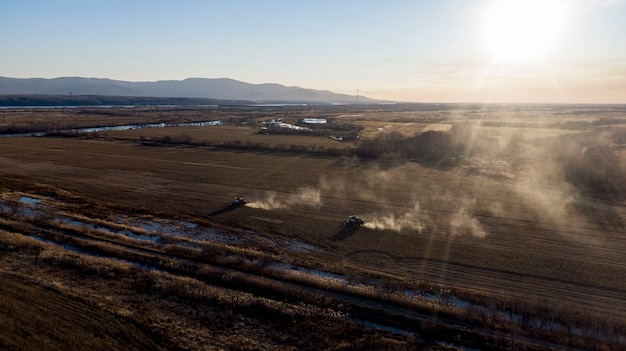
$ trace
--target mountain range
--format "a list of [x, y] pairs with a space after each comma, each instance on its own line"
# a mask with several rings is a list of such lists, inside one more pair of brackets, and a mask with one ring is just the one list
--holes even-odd
[[343, 104], [362, 103], [378, 103], [386, 101], [372, 99], [362, 96], [335, 93], [325, 90], [315, 90], [292, 86], [286, 86], [274, 83], [256, 84], [248, 83], [227, 78], [190, 78], [182, 80], [166, 80], [150, 82], [134, 82], [99, 78], [65, 77], [48, 79], [42, 78], [12, 78], [0, 76], [0, 95], [89, 95], [135, 97], [200, 98], [204, 99], [248, 101], [258, 103], [339, 103]]

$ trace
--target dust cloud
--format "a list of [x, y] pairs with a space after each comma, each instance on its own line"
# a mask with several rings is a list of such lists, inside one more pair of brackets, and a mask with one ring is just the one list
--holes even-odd
[[530, 174], [526, 178], [518, 180], [514, 186], [520, 201], [530, 209], [537, 222], [549, 225], [556, 229], [554, 233], [569, 241], [596, 246], [601, 244], [599, 238], [590, 236], [587, 228], [593, 224], [589, 222], [587, 214], [577, 210], [579, 204], [588, 203], [590, 199], [585, 200], [581, 190], [569, 183], [562, 177], [563, 171], [553, 164], [546, 164], [542, 167], [538, 167]]
[[416, 203], [412, 209], [404, 213], [397, 216], [393, 214], [375, 215], [377, 214], [366, 216], [367, 220], [364, 226], [371, 229], [382, 230], [391, 230], [399, 232], [403, 230], [416, 230], [421, 233], [424, 228], [423, 222], [425, 218], [420, 209], [419, 203]]
[[269, 193], [261, 200], [253, 202], [248, 206], [266, 209], [284, 208], [290, 206], [307, 206], [318, 208], [325, 202], [341, 201], [351, 208], [345, 212], [357, 214], [364, 219], [366, 228], [377, 230], [426, 232], [431, 231], [442, 234], [465, 235], [478, 239], [497, 234], [484, 219], [495, 218], [513, 219], [537, 228], [555, 228], [554, 233], [572, 241], [595, 245], [601, 244], [602, 239], [594, 238], [592, 234], [598, 230], [620, 231], [626, 220], [622, 212], [610, 206], [605, 199], [616, 198], [626, 193], [626, 168], [616, 154], [613, 144], [626, 145], [626, 131], [613, 135], [584, 133], [554, 129], [486, 128], [471, 126], [465, 130], [461, 126], [449, 132], [453, 138], [451, 142], [462, 154], [463, 158], [454, 157], [457, 163], [438, 169], [436, 164], [426, 166], [400, 159], [385, 159], [380, 162], [364, 163], [359, 160], [347, 160], [320, 177], [317, 185], [299, 189], [295, 194]]
[[246, 205], [250, 207], [267, 210], [278, 209], [297, 206], [306, 207], [319, 208], [322, 204], [320, 196], [320, 190], [312, 187], [299, 188], [294, 194], [281, 194], [274, 192], [267, 192], [263, 199], [251, 202]]
[[451, 234], [456, 235], [461, 235], [468, 232], [474, 237], [479, 238], [486, 238], [487, 233], [477, 218], [469, 213], [468, 209], [464, 208], [462, 210], [452, 215], [450, 222]]
[[[505, 217], [530, 221], [540, 226], [548, 226], [555, 229], [553, 233], [569, 241], [587, 245], [603, 245], [603, 239], [597, 235], [597, 231], [618, 230], [624, 225], [624, 219], [619, 212], [606, 204], [622, 197], [626, 190], [624, 181], [626, 173], [626, 169], [617, 151], [623, 143], [626, 132], [617, 128], [596, 130], [591, 125], [585, 130], [578, 129], [538, 128], [528, 130], [497, 128], [499, 145], [488, 154], [475, 154], [477, 158], [485, 158], [505, 160], [511, 167], [510, 172], [515, 175], [511, 188], [514, 196], [507, 204], [508, 212], [500, 214]], [[518, 201], [517, 211], [511, 211], [514, 201]], [[583, 120], [570, 123], [585, 123]]]
[[[321, 176], [319, 186], [322, 196], [329, 196], [352, 200], [357, 203], [362, 202], [369, 203], [381, 209], [358, 214], [365, 220], [364, 228], [399, 232], [406, 231], [414, 231], [421, 233], [432, 228], [439, 231], [442, 225], [458, 235], [469, 234], [477, 238], [484, 238], [488, 233], [473, 214], [476, 203], [472, 193], [465, 192], [461, 193], [450, 190], [451, 184], [444, 184], [434, 181], [431, 175], [424, 176], [428, 187], [415, 178], [415, 174], [402, 165], [388, 169], [382, 169], [378, 166], [374, 165], [367, 168], [360, 168], [358, 178], [348, 172], [332, 176]], [[423, 189], [428, 189], [428, 193], [424, 193]]]

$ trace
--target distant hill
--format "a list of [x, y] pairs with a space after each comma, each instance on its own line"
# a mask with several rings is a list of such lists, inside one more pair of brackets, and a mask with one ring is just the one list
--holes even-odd
[[99, 95], [46, 95], [36, 94], [2, 95], [0, 94], [0, 107], [25, 107], [34, 106], [39, 107], [52, 106], [127, 106], [150, 105], [227, 105], [250, 105], [251, 101], [233, 100], [225, 100], [198, 98], [149, 97], [127, 96]]
[[[334, 93], [330, 91], [307, 89], [296, 87], [289, 87], [278, 84], [253, 84], [226, 78], [209, 79], [205, 78], [190, 78], [183, 80], [173, 80], [149, 82], [134, 82], [96, 78], [66, 77], [49, 79], [39, 78], [31, 78], [27, 79], [0, 77], [0, 95], [92, 95], [130, 97], [192, 98], [247, 101], [261, 103], [356, 103], [357, 97], [353, 95]], [[362, 96], [358, 96], [359, 103], [376, 103], [385, 101], [372, 99]]]

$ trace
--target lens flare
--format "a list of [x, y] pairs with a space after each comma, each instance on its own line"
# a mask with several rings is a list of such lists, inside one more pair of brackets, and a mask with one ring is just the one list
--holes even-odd
[[543, 57], [552, 47], [561, 33], [565, 22], [566, 14], [566, 7], [564, 2], [556, 0], [502, 0], [495, 3], [493, 7], [487, 12], [484, 28], [483, 39], [487, 49], [494, 60], [502, 62], [520, 62]]

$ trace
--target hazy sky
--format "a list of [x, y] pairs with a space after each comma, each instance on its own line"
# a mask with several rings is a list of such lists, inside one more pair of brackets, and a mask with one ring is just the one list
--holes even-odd
[[353, 94], [359, 89], [360, 94], [373, 98], [427, 102], [599, 102], [626, 103], [626, 2], [622, 0], [524, 0], [464, 0], [247, 0], [198, 1], [122, 0], [89, 1], [85, 0], [0, 0], [0, 76], [19, 78], [78, 76], [137, 81], [175, 80], [191, 77], [216, 78], [226, 77], [252, 83], [274, 83]]

